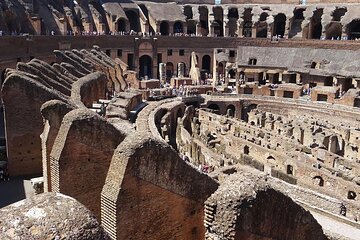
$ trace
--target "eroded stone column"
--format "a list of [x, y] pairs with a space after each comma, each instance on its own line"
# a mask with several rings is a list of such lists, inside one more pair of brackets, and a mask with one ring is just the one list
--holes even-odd
[[181, 62], [177, 64], [177, 71], [178, 75], [176, 75], [180, 78], [183, 78], [184, 76], [184, 72], [185, 66], [184, 68], [184, 63]]
[[237, 30], [238, 28], [237, 32], [237, 36], [239, 37], [243, 37], [243, 28], [242, 21], [237, 21]]
[[159, 63], [159, 78], [161, 83], [164, 84], [166, 83], [166, 64], [164, 63]]

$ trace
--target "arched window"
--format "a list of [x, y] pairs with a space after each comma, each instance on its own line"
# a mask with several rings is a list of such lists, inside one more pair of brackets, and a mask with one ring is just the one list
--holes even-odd
[[273, 35], [275, 36], [279, 36], [283, 37], [285, 32], [286, 18], [287, 17], [283, 14], [279, 14], [275, 16], [274, 23]]
[[226, 112], [229, 117], [234, 117], [235, 115], [235, 106], [231, 104], [227, 106], [227, 112]]
[[174, 23], [173, 29], [173, 33], [183, 33], [183, 26], [181, 22], [178, 21]]
[[316, 176], [313, 178], [313, 182], [315, 186], [316, 185], [323, 187], [324, 185], [324, 181], [322, 177], [320, 176]]
[[286, 172], [287, 174], [292, 175], [293, 175], [293, 166], [291, 165], [287, 165]]
[[351, 200], [355, 200], [357, 196], [357, 194], [353, 191], [348, 191], [348, 195], [347, 198]]
[[165, 35], [163, 36], [169, 35], [169, 26], [168, 22], [164, 21], [162, 21], [160, 25], [160, 31], [161, 35]]
[[200, 18], [199, 16], [201, 28], [201, 35], [203, 36], [207, 36], [209, 32], [208, 19], [208, 11], [207, 7], [203, 6], [199, 7], [199, 12]]
[[204, 55], [202, 59], [202, 70], [204, 70], [208, 72], [208, 73], [210, 72], [211, 64], [211, 57], [208, 55]]
[[323, 9], [317, 9], [314, 13], [314, 14], [311, 20], [312, 31], [311, 32], [311, 38], [314, 39], [319, 39], [321, 38], [322, 30], [323, 27], [321, 23], [322, 13], [323, 15]]
[[357, 19], [352, 21], [348, 24], [347, 28], [348, 30], [348, 35], [349, 39], [355, 39], [360, 38], [360, 19]]
[[120, 18], [117, 23], [117, 31], [120, 32], [126, 32], [126, 23], [125, 19], [121, 18]]
[[209, 107], [206, 108], [211, 109], [218, 112], [220, 109], [218, 105], [214, 103], [211, 104], [207, 106]]
[[140, 28], [139, 17], [137, 13], [134, 11], [130, 10], [125, 12], [130, 24], [130, 30], [132, 30], [136, 32], [140, 32], [141, 31]]
[[146, 77], [151, 78], [152, 76], [152, 59], [151, 57], [147, 55], [144, 55], [139, 58], [139, 67], [140, 65], [139, 77]]
[[246, 144], [244, 147], [244, 154], [249, 155], [249, 148]]

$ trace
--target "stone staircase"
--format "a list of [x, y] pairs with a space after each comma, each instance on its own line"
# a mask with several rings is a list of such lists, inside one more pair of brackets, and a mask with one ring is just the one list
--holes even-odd
[[211, 227], [212, 227], [215, 216], [214, 216], [216, 212], [216, 205], [210, 203], [206, 203], [205, 206], [205, 211], [204, 224], [207, 231], [211, 232]]

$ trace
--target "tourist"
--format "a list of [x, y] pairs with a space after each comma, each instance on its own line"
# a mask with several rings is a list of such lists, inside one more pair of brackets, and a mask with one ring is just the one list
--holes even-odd
[[102, 103], [100, 109], [99, 115], [105, 117], [106, 115], [106, 108], [104, 103]]

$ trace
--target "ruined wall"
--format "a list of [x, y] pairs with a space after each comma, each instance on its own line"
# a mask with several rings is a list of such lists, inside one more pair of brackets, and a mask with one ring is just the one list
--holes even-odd
[[50, 153], [59, 130], [64, 115], [73, 110], [73, 107], [61, 101], [57, 100], [50, 100], [42, 105], [41, 110], [41, 114], [45, 121], [44, 125], [44, 129], [41, 135], [42, 153], [42, 169], [44, 181], [44, 191], [47, 192], [52, 190], [51, 185], [51, 181], [50, 158]]
[[64, 99], [61, 94], [44, 86], [23, 74], [19, 73], [12, 73], [7, 78], [4, 83], [2, 90], [2, 97], [4, 104], [5, 125], [7, 142], [7, 153], [9, 161], [9, 170], [11, 175], [20, 175], [37, 174], [41, 172], [41, 142], [39, 137], [43, 130], [43, 122], [40, 110], [42, 104], [51, 99]]
[[72, 85], [71, 98], [78, 107], [92, 107], [92, 103], [97, 101], [99, 99], [105, 99], [106, 85], [107, 80], [104, 73], [99, 72], [89, 74], [81, 78]]
[[206, 201], [206, 219], [205, 224], [207, 228], [207, 239], [211, 239], [216, 236], [220, 238], [233, 239], [321, 239], [327, 239], [323, 232], [321, 227], [309, 212], [308, 212], [294, 202], [288, 197], [282, 193], [272, 188], [272, 182], [267, 182], [267, 178], [263, 175], [253, 170], [245, 169], [240, 172], [230, 175], [216, 192]]
[[53, 146], [50, 157], [52, 191], [66, 194], [75, 198], [87, 207], [100, 219], [100, 194], [103, 187], [113, 153], [115, 148], [125, 137], [125, 133], [117, 129], [112, 125], [92, 111], [85, 109], [76, 109], [65, 115]]
[[174, 238], [185, 239], [200, 239], [204, 238], [203, 219], [203, 202], [217, 187], [217, 183], [205, 175], [199, 172], [183, 161], [173, 149], [167, 145], [151, 138], [148, 134], [143, 132], [138, 134], [128, 136], [118, 147], [114, 154], [104, 188], [102, 192], [102, 223], [113, 239], [127, 239], [131, 237], [135, 239], [170, 239]]

